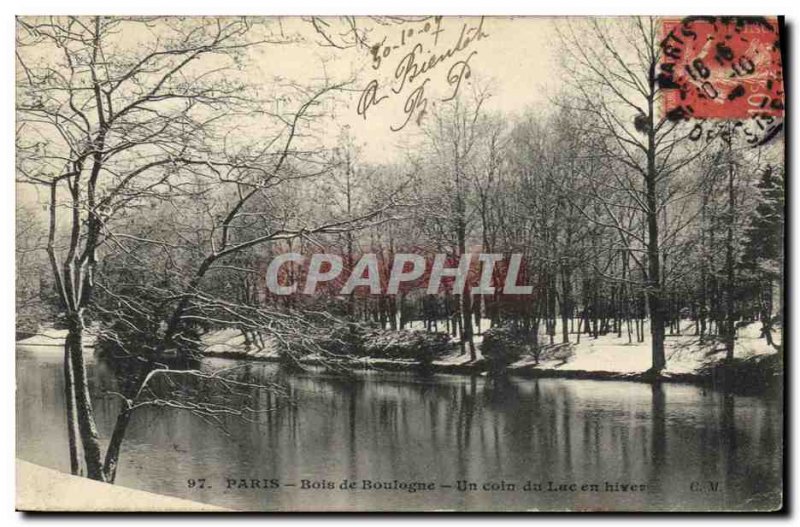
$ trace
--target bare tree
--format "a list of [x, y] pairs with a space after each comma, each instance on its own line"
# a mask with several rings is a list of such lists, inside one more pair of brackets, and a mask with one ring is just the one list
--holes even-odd
[[[655, 18], [637, 18], [616, 23], [599, 19], [586, 20], [582, 23], [568, 22], [558, 28], [566, 52], [565, 63], [577, 101], [573, 106], [587, 117], [585, 133], [598, 136], [601, 140], [594, 143], [598, 154], [627, 170], [610, 169], [609, 173], [618, 179], [618, 183], [645, 219], [644, 238], [647, 293], [652, 341], [652, 372], [659, 372], [667, 365], [664, 350], [665, 325], [664, 254], [662, 245], [664, 234], [659, 223], [665, 206], [670, 200], [665, 196], [670, 178], [697, 157], [697, 153], [685, 149], [687, 134], [680, 123], [658, 115], [661, 95], [658, 79], [658, 67], [661, 56], [659, 21]], [[639, 236], [625, 231], [620, 223], [616, 228], [628, 236]]]
[[[483, 106], [489, 95], [486, 91], [476, 91], [469, 101], [458, 97], [442, 105], [424, 130], [432, 154], [426, 162], [439, 176], [440, 185], [434, 190], [441, 194], [440, 199], [445, 199], [440, 214], [444, 211], [447, 226], [446, 239], [451, 242], [459, 259], [466, 254], [473, 232], [475, 215], [472, 203], [474, 173], [479, 169], [480, 142], [486, 129], [486, 117]], [[471, 360], [475, 360], [476, 355], [473, 337], [472, 308], [472, 298], [470, 293], [456, 293], [457, 320], [461, 328], [461, 345], [463, 351], [468, 346]]]
[[[353, 219], [337, 220], [311, 226], [278, 229], [246, 239], [232, 234], [250, 202], [266, 188], [295, 177], [285, 166], [293, 151], [299, 128], [319, 99], [336, 85], [300, 93], [300, 108], [282, 113], [267, 112], [236, 73], [237, 63], [251, 46], [289, 42], [280, 34], [273, 34], [269, 26], [241, 18], [212, 19], [150, 18], [18, 18], [18, 174], [19, 180], [49, 190], [49, 229], [47, 250], [56, 288], [66, 316], [65, 379], [72, 472], [79, 471], [79, 437], [88, 477], [105, 481], [109, 473], [102, 459], [83, 359], [85, 312], [92, 305], [97, 285], [97, 268], [110, 242], [124, 251], [116, 219], [129, 219], [147, 203], [197, 196], [207, 190], [206, 182], [233, 188], [233, 198], [213, 224], [207, 252], [192, 273], [185, 290], [173, 298], [160, 348], [165, 350], [179, 338], [184, 316], [206, 273], [220, 260], [261, 243], [344, 229]], [[275, 134], [259, 145], [230, 144], [227, 135], [250, 115], [271, 117]], [[133, 47], [122, 37], [129, 30], [145, 36]]]

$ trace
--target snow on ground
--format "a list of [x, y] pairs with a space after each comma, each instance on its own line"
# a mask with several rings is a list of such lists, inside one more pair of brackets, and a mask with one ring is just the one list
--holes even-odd
[[[570, 345], [561, 344], [561, 331], [559, 321], [553, 346], [548, 345], [549, 337], [543, 332], [538, 339], [542, 345], [542, 359], [537, 368], [570, 371], [599, 371], [625, 374], [646, 372], [652, 365], [649, 325], [645, 324], [645, 338], [643, 342], [636, 342], [635, 331], [632, 344], [628, 342], [628, 336], [625, 327], [621, 337], [613, 333], [594, 338], [583, 333], [578, 344], [576, 334], [570, 334]], [[701, 347], [698, 337], [694, 335], [694, 323], [684, 320], [681, 325], [681, 335], [671, 335], [667, 332], [665, 347], [667, 361], [666, 374], [696, 373], [701, 367], [724, 357], [724, 348], [721, 343], [706, 342]], [[220, 354], [241, 354], [243, 358], [277, 358], [277, 349], [267, 336], [264, 337], [264, 347], [260, 350], [255, 344], [246, 349], [244, 335], [238, 329], [223, 329], [210, 332], [202, 337], [203, 351], [209, 355]], [[757, 322], [738, 329], [734, 353], [736, 359], [776, 353], [760, 335], [761, 324]], [[17, 349], [39, 353], [62, 353], [67, 331], [44, 327], [38, 334], [17, 342]], [[471, 363], [469, 352], [462, 353], [458, 344], [458, 338], [453, 338], [453, 350], [438, 360], [434, 361], [434, 365], [451, 366]], [[511, 365], [512, 369], [529, 368], [534, 367], [534, 357], [527, 356]], [[94, 332], [90, 327], [85, 337], [86, 348], [92, 348], [95, 341]], [[482, 359], [481, 350], [482, 336], [475, 334], [477, 361]], [[424, 324], [416, 320], [407, 329], [424, 330]], [[489, 329], [489, 321], [485, 319], [481, 321], [481, 333]], [[439, 323], [440, 331], [446, 327]], [[774, 340], [779, 341], [777, 333]]]
[[[628, 343], [627, 333], [624, 329], [621, 339], [614, 333], [600, 336], [596, 339], [582, 333], [580, 343], [576, 343], [576, 335], [570, 334], [572, 356], [562, 352], [558, 358], [541, 361], [538, 368], [575, 371], [600, 371], [618, 373], [641, 373], [647, 371], [652, 365], [650, 327], [645, 323], [645, 338], [643, 342], [636, 342], [635, 331], [632, 343]], [[724, 357], [725, 352], [723, 344], [707, 342], [701, 345], [698, 337], [694, 335], [694, 323], [685, 320], [681, 325], [681, 335], [670, 335], [668, 330], [665, 342], [665, 351], [667, 363], [665, 373], [696, 373], [701, 367], [710, 362], [715, 362]], [[760, 322], [750, 324], [738, 331], [734, 352], [735, 358], [747, 358], [775, 353], [775, 349], [767, 344], [766, 339], [760, 338]], [[534, 363], [533, 357], [526, 357], [512, 365], [512, 368], [529, 367]], [[556, 333], [555, 343], [561, 342], [561, 334], [559, 329]], [[540, 342], [547, 343], [548, 336], [540, 335]], [[547, 355], [546, 347], [542, 353]]]
[[256, 345], [251, 344], [248, 350], [245, 344], [245, 336], [240, 330], [232, 328], [218, 330], [209, 332], [201, 337], [201, 341], [203, 345], [202, 352], [210, 355], [228, 353], [237, 353], [247, 357], [264, 358], [277, 356], [277, 351], [267, 336], [263, 336], [264, 344], [263, 349], [259, 349]]
[[[487, 330], [491, 328], [491, 319], [483, 318], [480, 323], [480, 329], [475, 325], [473, 319], [473, 340], [476, 344], [480, 344], [483, 339], [483, 333]], [[412, 321], [406, 324], [406, 329], [422, 330], [426, 330], [426, 325], [424, 321]], [[444, 321], [439, 321], [438, 328], [438, 332], [446, 332], [447, 326]]]
[[[17, 348], [33, 348], [38, 352], [47, 352], [51, 351], [59, 353], [63, 353], [63, 349], [67, 334], [67, 329], [57, 329], [44, 327], [39, 329], [38, 333], [28, 338], [22, 339], [16, 342]], [[84, 337], [84, 347], [89, 348], [93, 347], [96, 340], [94, 328], [87, 328]]]
[[122, 512], [194, 512], [203, 511], [212, 512], [229, 511], [220, 507], [126, 487], [93, 481], [87, 478], [75, 476], [17, 459], [16, 464], [16, 508], [23, 511]]
[[[468, 347], [463, 355], [460, 348], [456, 345], [452, 351], [440, 359], [432, 362], [435, 365], [445, 365], [449, 366], [466, 364], [470, 362], [470, 355]], [[482, 357], [479, 345], [476, 342], [476, 360], [480, 360]]]
[[[442, 358], [433, 362], [434, 365], [445, 365], [449, 366], [456, 365], [462, 365], [471, 362], [468, 346], [462, 354], [459, 344], [459, 339], [455, 337], [450, 341], [454, 346], [453, 350]], [[473, 341], [475, 345], [476, 361], [482, 360], [481, 347], [483, 339], [482, 333], [491, 328], [491, 321], [488, 319], [481, 319], [480, 328], [480, 335], [477, 326], [473, 328]], [[424, 321], [412, 321], [406, 325], [406, 329], [419, 330], [425, 330], [426, 326]], [[447, 327], [444, 321], [439, 321], [438, 328], [439, 332], [445, 332]]]

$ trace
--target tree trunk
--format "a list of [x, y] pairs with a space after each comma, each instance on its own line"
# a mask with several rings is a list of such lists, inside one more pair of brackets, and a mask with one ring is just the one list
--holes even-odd
[[734, 290], [735, 286], [734, 251], [733, 245], [734, 241], [735, 213], [735, 192], [734, 179], [735, 175], [730, 142], [729, 144], [728, 175], [728, 203], [725, 264], [726, 272], [724, 297], [725, 314], [723, 335], [726, 351], [726, 359], [730, 360], [734, 358], [735, 331], [735, 321]]
[[83, 356], [83, 321], [80, 314], [74, 314], [70, 323], [67, 338], [67, 345], [74, 375], [75, 407], [81, 441], [83, 445], [84, 455], [88, 477], [95, 480], [104, 481], [104, 476], [101, 456], [101, 452], [89, 389], [86, 369]]
[[647, 281], [648, 287], [648, 306], [650, 311], [652, 344], [652, 369], [655, 373], [663, 370], [666, 365], [664, 345], [665, 332], [661, 282], [659, 235], [657, 196], [657, 174], [655, 155], [656, 150], [653, 112], [654, 114], [653, 99], [649, 99], [649, 120], [647, 160], [647, 170], [645, 179], [646, 195], [646, 202], [647, 232], [648, 236], [647, 243], [648, 273]]
[[133, 412], [129, 409], [125, 409], [118, 414], [109, 444], [106, 452], [104, 466], [104, 474], [106, 482], [110, 483], [114, 483], [117, 469], [120, 450], [125, 434]]
[[571, 272], [569, 268], [565, 266], [562, 270], [562, 300], [561, 304], [562, 316], [562, 343], [569, 343], [569, 320], [572, 308], [571, 276]]
[[463, 334], [462, 332], [462, 339], [467, 345], [469, 348], [470, 358], [471, 362], [476, 360], [476, 352], [473, 337], [471, 296], [468, 292], [461, 295], [462, 304], [461, 309]]
[[[465, 284], [465, 289], [460, 293], [461, 309], [461, 314], [460, 321], [462, 329], [461, 339], [462, 343], [462, 350], [465, 343], [469, 348], [470, 360], [475, 361], [477, 357], [473, 337], [472, 314], [472, 300], [470, 292]], [[466, 226], [460, 218], [457, 233], [459, 246], [460, 258], [464, 258], [466, 251]]]
[[75, 387], [74, 382], [74, 372], [72, 366], [70, 350], [71, 343], [65, 341], [64, 362], [65, 386], [66, 412], [68, 435], [68, 443], [70, 462], [70, 473], [73, 475], [81, 475], [80, 459], [77, 440], [78, 436]]

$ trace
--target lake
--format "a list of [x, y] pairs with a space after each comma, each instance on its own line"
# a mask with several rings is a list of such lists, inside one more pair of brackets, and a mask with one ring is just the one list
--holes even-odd
[[[559, 379], [520, 379], [490, 380], [480, 377], [369, 372], [350, 380], [321, 372], [287, 373], [274, 364], [254, 363], [244, 366], [252, 377], [286, 384], [290, 399], [264, 395], [253, 403], [261, 411], [255, 420], [225, 419], [226, 431], [184, 411], [146, 407], [134, 415], [121, 451], [118, 485], [244, 510], [466, 510], [489, 511], [532, 510], [729, 510], [779, 507], [781, 498], [783, 417], [781, 397], [728, 395], [693, 385]], [[68, 472], [61, 355], [17, 350], [17, 457], [45, 466]], [[100, 362], [90, 361], [90, 378], [98, 427], [107, 440], [120, 404], [109, 392], [117, 385], [113, 374]], [[233, 361], [209, 360], [205, 369], [232, 367]]]

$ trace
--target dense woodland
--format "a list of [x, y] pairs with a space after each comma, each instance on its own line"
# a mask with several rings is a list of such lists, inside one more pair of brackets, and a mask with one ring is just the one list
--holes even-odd
[[[18, 20], [17, 181], [35, 190], [38, 201], [21, 201], [17, 211], [17, 331], [27, 335], [52, 324], [69, 329], [65, 352], [72, 438], [80, 438], [88, 476], [113, 481], [121, 434], [102, 460], [81, 358], [85, 328], [98, 326], [102, 344], [130, 355], [154, 361], [174, 350], [190, 353], [205, 332], [225, 327], [239, 328], [255, 341], [265, 337], [301, 349], [314, 349], [313, 337], [340, 323], [395, 329], [410, 328], [452, 333], [473, 358], [481, 319], [523, 330], [534, 346], [592, 338], [612, 333], [640, 342], [651, 339], [654, 372], [665, 368], [664, 338], [688, 328], [703, 340], [719, 342], [733, 359], [737, 327], [759, 321], [765, 338], [780, 351], [783, 314], [784, 171], [782, 137], [756, 148], [732, 133], [693, 141], [690, 122], [663, 118], [657, 71], [661, 53], [658, 20], [564, 22], [559, 28], [564, 52], [564, 92], [544, 108], [521, 108], [512, 116], [491, 111], [492, 86], [478, 81], [424, 119], [418, 147], [391, 163], [366, 162], [351, 130], [341, 127], [332, 146], [327, 108], [343, 110], [340, 94], [348, 82], [275, 86], [275, 94], [256, 94], [248, 84], [247, 59], [250, 48], [285, 45], [268, 20], [68, 18]], [[297, 296], [276, 298], [265, 293], [263, 271], [272, 256], [285, 251], [339, 253], [350, 266], [358, 254], [372, 252], [386, 257], [411, 249], [457, 256], [473, 251], [524, 255], [525, 275], [535, 294], [522, 298], [408, 291], [397, 295]], [[349, 18], [346, 31], [332, 36], [311, 19], [311, 40], [342, 38], [341, 49], [360, 46], [365, 33]], [[72, 443], [73, 472], [79, 471], [77, 440]], [[132, 32], [144, 40], [133, 47], [124, 37]]]

